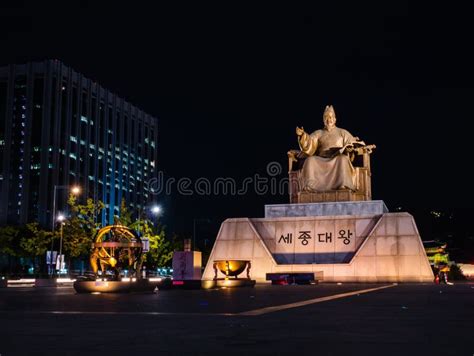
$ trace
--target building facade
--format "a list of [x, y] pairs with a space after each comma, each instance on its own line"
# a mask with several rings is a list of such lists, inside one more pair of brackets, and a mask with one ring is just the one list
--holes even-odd
[[139, 211], [153, 201], [147, 182], [156, 175], [156, 161], [158, 132], [156, 119], [57, 60], [46, 61], [0, 67], [0, 224], [21, 224], [36, 221], [49, 228], [54, 222], [53, 212], [65, 211], [69, 187], [80, 186], [82, 202], [87, 197], [105, 202], [106, 206], [98, 220], [104, 224], [113, 222], [114, 215], [118, 214], [121, 201], [124, 197], [133, 210]]

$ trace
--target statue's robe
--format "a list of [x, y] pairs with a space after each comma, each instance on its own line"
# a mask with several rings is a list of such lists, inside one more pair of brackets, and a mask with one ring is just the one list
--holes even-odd
[[334, 126], [331, 130], [324, 129], [318, 130], [309, 135], [306, 133], [299, 137], [299, 143], [301, 151], [309, 156], [305, 160], [302, 168], [299, 172], [298, 178], [301, 191], [314, 192], [318, 192], [341, 189], [345, 189], [356, 190], [356, 173], [348, 155], [343, 153], [347, 146], [358, 141], [348, 131]]

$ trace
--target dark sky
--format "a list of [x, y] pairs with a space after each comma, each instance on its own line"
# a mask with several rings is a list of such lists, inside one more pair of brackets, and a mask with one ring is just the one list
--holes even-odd
[[[468, 127], [473, 119], [474, 84], [472, 45], [473, 23], [466, 8], [445, 5], [416, 6], [402, 2], [391, 5], [328, 5], [313, 7], [268, 4], [230, 5], [141, 5], [130, 2], [122, 8], [115, 3], [99, 6], [94, 2], [61, 3], [47, 8], [18, 1], [13, 5], [2, 5], [0, 17], [0, 64], [18, 63], [55, 57], [160, 119], [159, 166], [167, 178], [189, 177], [194, 183], [197, 178], [233, 177], [238, 183], [258, 173], [265, 177], [267, 163], [278, 162], [283, 166], [282, 179], [287, 169], [286, 151], [298, 147], [294, 130], [298, 124], [310, 132], [321, 127], [324, 106], [333, 103], [338, 119], [338, 125], [378, 147], [372, 157], [373, 199], [383, 199], [391, 210], [398, 207], [453, 209], [469, 208], [473, 198], [472, 175], [468, 171], [472, 163], [471, 136]], [[287, 203], [287, 195], [259, 195], [251, 191], [244, 196], [182, 196], [174, 192], [157, 197], [165, 209], [164, 220], [173, 230], [191, 232], [193, 218], [211, 218], [215, 227], [226, 217], [262, 217], [264, 203]]]

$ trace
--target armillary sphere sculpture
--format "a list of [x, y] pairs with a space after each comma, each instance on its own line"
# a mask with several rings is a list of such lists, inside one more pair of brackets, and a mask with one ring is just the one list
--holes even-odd
[[115, 279], [118, 279], [120, 272], [123, 268], [127, 268], [130, 272], [130, 276], [140, 277], [140, 274], [136, 272], [141, 270], [142, 258], [142, 243], [140, 237], [135, 234], [132, 230], [125, 226], [121, 225], [110, 225], [103, 228], [98, 231], [94, 242], [92, 245], [92, 252], [90, 258], [90, 262], [93, 272], [97, 275], [100, 266], [103, 276], [108, 269], [112, 270]]

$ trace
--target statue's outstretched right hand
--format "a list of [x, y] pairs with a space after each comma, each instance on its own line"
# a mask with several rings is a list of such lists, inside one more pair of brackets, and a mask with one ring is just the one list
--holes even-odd
[[296, 132], [297, 136], [302, 136], [305, 132], [303, 127], [299, 128], [300, 127], [296, 127]]

